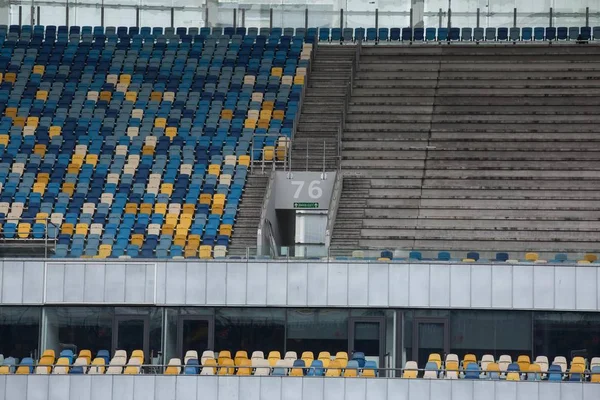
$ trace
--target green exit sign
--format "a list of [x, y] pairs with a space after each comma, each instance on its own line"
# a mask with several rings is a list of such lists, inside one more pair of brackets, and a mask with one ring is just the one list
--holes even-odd
[[317, 202], [294, 202], [293, 204], [294, 208], [303, 209], [315, 209], [319, 208], [319, 203]]

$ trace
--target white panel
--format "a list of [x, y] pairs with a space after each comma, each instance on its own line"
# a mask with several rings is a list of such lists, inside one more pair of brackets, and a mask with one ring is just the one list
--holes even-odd
[[65, 264], [65, 273], [63, 297], [63, 302], [76, 303], [81, 303], [84, 298], [83, 292], [84, 288], [85, 272], [85, 263], [74, 262]]
[[[164, 376], [156, 375], [154, 385], [155, 389], [154, 393], [146, 398], [152, 398], [151, 396], [153, 395], [155, 399], [166, 400], [175, 400], [176, 388], [176, 380], [171, 376]], [[136, 391], [138, 388], [137, 383], [145, 383], [138, 380], [136, 383]], [[151, 382], [146, 381], [149, 387]]]
[[199, 397], [204, 398], [205, 393], [201, 393], [198, 397], [197, 390], [197, 385], [199, 380], [203, 380], [194, 376], [186, 375], [177, 375], [177, 381], [175, 391], [175, 398], [179, 400], [194, 400]]
[[145, 269], [145, 277], [144, 300], [145, 303], [156, 303], [156, 270], [157, 266], [156, 263], [148, 263], [144, 265]]
[[471, 278], [470, 274], [471, 270], [471, 265], [445, 265], [450, 271], [450, 306], [458, 308], [468, 308], [471, 304]]
[[517, 387], [517, 394], [514, 400], [527, 400], [538, 399], [538, 391], [540, 384], [536, 382], [525, 381], [516, 385]]
[[239, 388], [239, 378], [232, 376], [218, 376], [218, 400], [238, 400], [240, 395]]
[[227, 286], [227, 297], [226, 299], [227, 305], [244, 305], [246, 302], [246, 283], [247, 277], [246, 275], [247, 271], [245, 263], [232, 263], [228, 262], [227, 264], [219, 264], [223, 268], [227, 268], [226, 284]]
[[446, 397], [450, 390], [450, 388], [447, 381], [443, 380], [430, 380], [430, 390], [429, 399], [442, 399]]
[[560, 400], [581, 400], [583, 395], [583, 386], [586, 383], [572, 383], [570, 384], [561, 384], [560, 391]]
[[283, 263], [267, 263], [267, 304], [273, 306], [277, 305], [282, 306], [286, 306], [287, 296], [287, 264]]
[[[0, 303], [2, 302], [3, 298], [3, 285], [4, 265], [4, 261], [0, 260]], [[4, 393], [0, 391], [0, 396], [3, 396], [5, 394]], [[0, 397], [0, 400], [3, 400], [2, 397]], [[5, 380], [3, 379], [0, 380], [3, 381]], [[0, 387], [1, 390], [3, 388], [1, 387]]]
[[94, 379], [91, 380], [91, 400], [107, 400], [112, 398], [112, 388], [113, 384], [112, 380], [112, 376], [104, 375], [98, 375], [93, 377]]
[[226, 263], [220, 263], [209, 262], [207, 265], [207, 278], [206, 283], [207, 299], [206, 301], [207, 305], [222, 305], [226, 304]]
[[387, 383], [385, 379], [367, 379], [366, 393], [368, 393], [368, 396], [365, 396], [365, 399], [387, 399], [389, 398], [387, 390]]
[[566, 267], [559, 266], [555, 267], [555, 280], [554, 284], [555, 294], [555, 303], [554, 305], [555, 309], [570, 310], [576, 309], [576, 289], [575, 268], [571, 267]]
[[[197, 400], [209, 399], [214, 400], [218, 399], [219, 389], [219, 377], [215, 376], [202, 376], [198, 379], [196, 379], [197, 383]], [[181, 400], [190, 400], [186, 398]]]
[[307, 304], [308, 271], [307, 264], [303, 263], [294, 263], [287, 263], [288, 272], [287, 285], [287, 305], [294, 306], [306, 306]]
[[473, 381], [473, 394], [471, 398], [472, 400], [487, 399], [494, 399], [501, 400], [501, 398], [495, 397], [495, 386], [488, 381]]
[[555, 269], [551, 267], [547, 268], [541, 265], [540, 268], [534, 268], [534, 307], [537, 309], [552, 309], [554, 306], [554, 273]]
[[139, 304], [147, 302], [145, 296], [147, 283], [146, 280], [146, 272], [152, 272], [146, 264], [135, 264], [130, 264], [126, 265], [125, 278], [126, 278], [125, 285], [125, 301], [129, 303], [137, 303]]
[[390, 272], [388, 290], [390, 294], [390, 307], [409, 307], [409, 286], [410, 282], [409, 277], [409, 266], [405, 264], [395, 264], [393, 263], [389, 265]]
[[[239, 378], [239, 386], [240, 400], [259, 400], [261, 392], [261, 379], [256, 379], [257, 378]], [[279, 396], [273, 397], [278, 398]]]
[[512, 265], [495, 265], [491, 267], [492, 273], [492, 308], [511, 308], [512, 304]]
[[429, 307], [429, 302], [430, 277], [429, 275], [430, 270], [428, 264], [409, 264], [409, 271], [410, 274], [409, 279], [409, 305], [413, 307]]
[[388, 379], [388, 393], [393, 394], [393, 400], [410, 400], [409, 391], [409, 385], [411, 380], [407, 379]]
[[302, 400], [303, 396], [303, 382], [304, 378], [298, 377], [289, 377], [282, 380], [281, 399], [284, 400]]
[[[346, 392], [345, 400], [363, 400], [376, 398], [373, 395], [373, 398], [369, 392], [368, 396], [366, 395], [367, 391], [367, 379], [345, 379], [345, 394]], [[386, 383], [387, 379], [382, 382]]]
[[[260, 400], [268, 400], [281, 399], [282, 379], [287, 379], [288, 378], [272, 377], [260, 377]], [[240, 397], [244, 398], [245, 396]]]
[[130, 376], [120, 375], [113, 375], [112, 395], [112, 399], [127, 400], [134, 400], [134, 380]]
[[419, 399], [433, 399], [430, 396], [430, 381], [422, 379], [409, 379], [408, 382], [408, 400]]
[[156, 276], [157, 281], [156, 286], [157, 284], [156, 292], [157, 294], [156, 299], [157, 303], [162, 305], [166, 303], [166, 273], [167, 275], [166, 268], [167, 262], [158, 262], [157, 265], [157, 278]]
[[[28, 380], [27, 385], [26, 400], [48, 400], [48, 388], [49, 380], [50, 376], [46, 375], [31, 375]], [[4, 399], [4, 393], [2, 385], [0, 383], [0, 399]]]
[[248, 263], [247, 266], [248, 270], [247, 289], [246, 295], [248, 305], [266, 305], [267, 297], [267, 266], [263, 263]]
[[429, 266], [430, 268], [430, 280], [429, 303], [429, 307], [450, 307], [450, 270], [449, 265], [441, 264], [433, 264]]
[[24, 263], [24, 286], [25, 290], [23, 294], [23, 303], [28, 304], [40, 304], [43, 299], [43, 291], [44, 263], [36, 261], [28, 261]]
[[348, 265], [348, 305], [353, 306], [368, 306], [369, 270], [374, 264], [370, 265], [366, 264], [355, 264], [353, 263]]
[[372, 307], [388, 307], [389, 303], [389, 296], [388, 292], [389, 286], [388, 282], [389, 278], [389, 266], [392, 264], [386, 263], [370, 264], [368, 271], [369, 274], [368, 279], [368, 305]]
[[327, 291], [328, 293], [328, 305], [333, 306], [346, 306], [348, 303], [348, 264], [342, 264], [332, 263], [328, 265], [328, 277], [327, 281], [328, 287]]
[[329, 400], [344, 400], [344, 379], [324, 379], [323, 393], [324, 399]]
[[302, 400], [325, 400], [324, 393], [324, 378], [313, 378], [307, 379], [303, 379]]
[[[7, 376], [5, 375], [1, 376], [0, 377], [0, 400], [6, 400], [5, 393]], [[2, 263], [0, 261], [0, 269]]]
[[585, 384], [584, 383], [583, 388], [582, 400], [595, 400], [600, 399], [600, 385], [596, 384], [588, 385], [590, 384]]
[[307, 267], [308, 275], [308, 287], [307, 302], [309, 306], [322, 306], [328, 304], [327, 297], [327, 280], [328, 268], [318, 263], [309, 263]]
[[[11, 261], [6, 260], [3, 264], [3, 273], [1, 298], [3, 303], [8, 304], [22, 304], [23, 282], [23, 276], [24, 270], [22, 266], [23, 262]], [[59, 282], [61, 291], [62, 289], [62, 280]], [[62, 290], [59, 295], [62, 296]]]
[[186, 296], [186, 270], [187, 264], [184, 262], [169, 262], [166, 267], [166, 304], [173, 305], [181, 305], [185, 304]]
[[54, 375], [48, 382], [48, 400], [62, 400], [69, 399], [70, 385], [70, 376], [66, 375]]
[[540, 384], [539, 388], [539, 392], [538, 399], [541, 400], [563, 400], [561, 397], [561, 387], [565, 385], [569, 385], [574, 383], [569, 382], [564, 384], [551, 382], [547, 382], [547, 384]]
[[5, 391], [5, 398], [8, 400], [18, 399], [22, 398], [22, 394], [26, 392], [27, 380], [27, 376], [23, 375], [21, 376], [13, 375], [8, 378], [6, 382]]
[[202, 305], [206, 304], [206, 281], [207, 267], [205, 262], [188, 262], [186, 270], [185, 294], [186, 292], [185, 304], [190, 305]]
[[[89, 399], [89, 393], [91, 392], [93, 376], [85, 375], [80, 376], [71, 377], [70, 382], [70, 395], [69, 400], [79, 400], [83, 398], [85, 399]], [[60, 400], [66, 400], [65, 398]], [[31, 380], [30, 385], [31, 387]]]
[[469, 380], [451, 380], [451, 399], [475, 400], [477, 400], [473, 398], [473, 381]]
[[105, 271], [105, 295], [104, 293], [105, 302], [114, 303], [123, 303], [125, 298], [124, 293], [125, 288], [124, 284], [125, 278], [125, 272], [124, 265], [120, 263], [107, 263]]
[[90, 263], [84, 267], [86, 268], [84, 287], [84, 302], [89, 302], [96, 303], [104, 301], [104, 290], [105, 264], [101, 263]]
[[494, 382], [496, 399], [516, 399], [516, 392], [517, 386], [520, 382], [509, 381], [507, 382], [499, 381]]
[[513, 268], [513, 278], [512, 282], [513, 286], [513, 307], [520, 309], [533, 309], [533, 269], [540, 266], [533, 266], [527, 265], [519, 266], [515, 265]]
[[491, 299], [492, 293], [492, 266], [488, 265], [471, 265], [471, 306], [474, 308], [490, 308], [492, 305]]
[[133, 399], [136, 400], [155, 399], [159, 399], [164, 400], [155, 394], [160, 390], [162, 394], [164, 391], [158, 388], [158, 386], [154, 375], [138, 375], [133, 377]]
[[598, 268], [581, 267], [574, 267], [576, 272], [576, 308], [579, 310], [598, 310], [597, 277]]

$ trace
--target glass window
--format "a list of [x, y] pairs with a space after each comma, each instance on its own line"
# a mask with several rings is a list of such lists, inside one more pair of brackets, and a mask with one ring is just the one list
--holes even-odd
[[451, 312], [450, 325], [450, 351], [459, 355], [461, 359], [467, 353], [475, 354], [479, 360], [483, 354], [492, 354], [496, 358], [504, 354], [512, 355], [513, 359], [523, 354], [531, 356], [531, 313], [514, 311], [473, 311], [461, 310]]
[[41, 309], [37, 307], [0, 307], [0, 353], [5, 357], [12, 357], [21, 358], [30, 356], [35, 358], [39, 354], [38, 350], [40, 321]]
[[215, 312], [215, 350], [229, 350], [233, 352], [239, 350], [246, 350], [250, 355], [252, 351], [262, 351], [266, 353], [271, 350], [284, 351], [285, 339], [285, 310], [267, 309], [248, 309], [222, 308]]
[[569, 359], [575, 355], [579, 355], [592, 357], [600, 355], [600, 315], [593, 313], [554, 312], [540, 313], [536, 312], [534, 315], [534, 341], [535, 355], [544, 355], [548, 357], [550, 361], [556, 356], [564, 356]]
[[114, 313], [113, 308], [107, 307], [52, 307], [45, 310], [47, 322], [46, 331], [46, 342], [43, 349], [53, 349], [57, 353], [64, 349], [70, 349], [77, 351], [84, 349], [90, 349], [94, 355], [99, 350], [103, 349], [111, 351], [112, 345], [112, 329]]
[[148, 356], [152, 359], [152, 363], [156, 364], [163, 361], [158, 358], [162, 348], [162, 339], [163, 313], [163, 308], [129, 307], [117, 307], [114, 312], [116, 317], [118, 317], [121, 322], [124, 318], [128, 318], [132, 320], [142, 318], [149, 318], [148, 331]]
[[287, 331], [287, 351], [295, 351], [299, 353], [306, 351], [312, 351], [316, 356], [321, 351], [327, 351], [331, 353], [348, 350], [348, 318], [349, 314], [347, 310], [330, 310], [322, 309], [316, 310], [304, 309], [288, 310]]

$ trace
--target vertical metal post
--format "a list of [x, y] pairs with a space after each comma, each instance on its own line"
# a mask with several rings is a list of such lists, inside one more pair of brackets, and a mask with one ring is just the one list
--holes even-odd
[[30, 7], [30, 24], [31, 26], [35, 25], [35, 18], [34, 20], [35, 14], [35, 8], [32, 4]]
[[104, 26], [104, 18], [105, 12], [104, 5], [102, 5], [100, 11], [100, 24], [103, 28]]
[[171, 7], [171, 18], [170, 25], [172, 29], [174, 26], [174, 7]]
[[140, 23], [140, 11], [139, 6], [136, 6], [136, 27], [138, 27], [139, 29]]
[[19, 6], [18, 11], [18, 18], [19, 26], [22, 26], [22, 6]]
[[41, 7], [39, 6], [36, 7], [37, 11], [37, 18], [36, 20], [38, 25], [41, 25]]
[[449, 33], [451, 26], [451, 10], [449, 7], [448, 12], [448, 25], [447, 23], [448, 29], [448, 39], [449, 37]]
[[439, 19], [438, 28], [442, 28], [442, 17], [443, 11], [442, 13], [442, 8], [440, 8], [439, 11]]
[[344, 11], [342, 7], [340, 10], [340, 29], [343, 30], [344, 24]]
[[234, 31], [237, 27], [237, 9], [233, 9], [233, 25]]
[[241, 27], [245, 27], [246, 26], [245, 23], [245, 8], [242, 8], [241, 11]]
[[549, 25], [547, 26], [552, 27], [553, 25], [553, 9], [554, 8], [550, 7], [549, 12]]
[[409, 13], [410, 13], [409, 16], [409, 26], [412, 31], [413, 27], [413, 9], [411, 6]]
[[205, 11], [204, 23], [204, 27], [209, 27], [209, 11], [208, 6], [206, 6]]
[[586, 7], [586, 12], [585, 23], [585, 27], [589, 27], [590, 26], [589, 23], [589, 7]]
[[68, 27], [67, 28], [69, 27], [69, 0], [66, 0], [66, 24], [64, 24]]
[[273, 10], [271, 7], [269, 10], [269, 28], [272, 29], [273, 27]]
[[375, 27], [376, 37], [378, 37], [379, 27], [378, 21], [379, 19], [379, 12], [377, 7], [375, 10]]
[[480, 8], [477, 8], [476, 21], [476, 27], [479, 28], [480, 26]]
[[308, 29], [309, 16], [308, 13], [308, 8], [305, 8], [305, 29]]
[[326, 142], [327, 141], [323, 140], [323, 174], [325, 173], [326, 167]]
[[517, 8], [515, 7], [513, 11], [513, 27], [517, 27]]
[[307, 137], [306, 146], [306, 161], [305, 165], [306, 171], [308, 171], [309, 157], [309, 153], [308, 149], [309, 145], [309, 141]]

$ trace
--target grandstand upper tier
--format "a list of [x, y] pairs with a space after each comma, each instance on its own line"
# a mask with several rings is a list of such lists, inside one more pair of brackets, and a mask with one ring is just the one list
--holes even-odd
[[563, 251], [580, 254], [594, 249], [600, 237], [599, 177], [600, 159], [599, 115], [600, 95], [600, 48], [590, 45], [552, 46], [535, 44], [480, 46], [455, 44], [448, 46], [363, 46], [346, 117], [342, 152], [343, 190], [333, 233], [332, 250], [341, 254], [350, 249], [476, 250], [488, 258], [496, 251], [553, 253]]
[[0, 26], [0, 218], [4, 239], [57, 238], [56, 257], [169, 257], [180, 256], [208, 258], [225, 255], [251, 159], [276, 159], [276, 147], [291, 137], [313, 47], [300, 36], [282, 36], [282, 29], [273, 29], [264, 35], [229, 32], [211, 35], [210, 28], [146, 29], [133, 28], [13, 26], [8, 30]]

